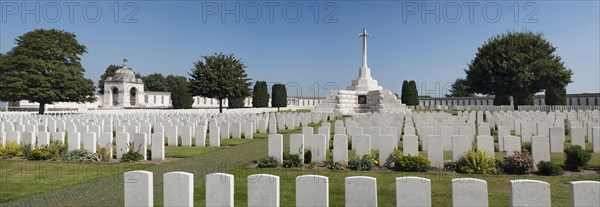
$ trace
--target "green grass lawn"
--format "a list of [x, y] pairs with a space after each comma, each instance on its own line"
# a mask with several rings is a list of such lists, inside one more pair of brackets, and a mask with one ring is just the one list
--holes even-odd
[[224, 147], [230, 147], [235, 146], [249, 142], [253, 140], [243, 139], [222, 139], [220, 142], [221, 147], [197, 147], [165, 146], [165, 157], [170, 158], [168, 157], [175, 158], [187, 158], [196, 156], [205, 153], [218, 150]]
[[0, 160], [0, 203], [6, 202], [12, 200], [64, 188], [78, 184], [121, 174], [128, 171], [146, 168], [150, 164], [132, 164], [110, 163], [72, 163], [45, 161], [7, 160]]
[[[490, 206], [510, 206], [509, 181], [517, 179], [531, 179], [549, 182], [551, 186], [552, 200], [553, 206], [568, 206], [570, 197], [568, 183], [577, 180], [593, 180], [600, 181], [600, 177], [552, 176], [522, 175], [472, 175], [433, 171], [422, 173], [412, 173], [398, 172], [383, 168], [377, 168], [372, 171], [334, 171], [321, 167], [310, 169], [286, 169], [282, 168], [260, 169], [249, 167], [252, 162], [267, 157], [267, 133], [256, 133], [253, 140], [239, 139], [222, 139], [220, 148], [210, 147], [166, 147], [166, 157], [181, 158], [157, 165], [127, 165], [102, 163], [98, 164], [75, 164], [67, 163], [1, 160], [0, 202], [12, 201], [7, 205], [19, 206], [26, 205], [73, 205], [77, 206], [88, 205], [119, 206], [123, 205], [123, 180], [114, 181], [115, 178], [122, 178], [123, 172], [136, 169], [142, 169], [154, 172], [154, 204], [161, 207], [163, 203], [163, 186], [162, 175], [167, 172], [178, 171], [194, 173], [194, 202], [196, 206], [205, 206], [205, 177], [208, 173], [217, 172], [229, 173], [235, 175], [235, 206], [245, 206], [247, 202], [247, 176], [260, 173], [271, 174], [280, 176], [280, 200], [282, 206], [295, 206], [295, 178], [300, 175], [311, 174], [323, 175], [329, 178], [329, 196], [331, 206], [344, 206], [344, 179], [349, 176], [371, 176], [377, 178], [379, 206], [395, 206], [395, 178], [405, 176], [416, 176], [432, 179], [432, 206], [452, 206], [451, 179], [470, 177], [487, 180]], [[36, 163], [40, 165], [48, 165], [46, 169], [57, 166], [76, 169], [74, 175], [52, 179], [43, 178], [47, 174], [35, 167]], [[278, 130], [284, 137], [284, 148], [289, 148], [289, 134], [300, 134], [301, 128], [289, 130]], [[594, 154], [588, 165], [592, 168], [600, 168], [600, 154]], [[564, 160], [562, 153], [556, 153], [551, 156], [552, 161], [561, 165]], [[447, 151], [444, 156], [447, 160], [451, 159], [452, 153]], [[354, 157], [354, 151], [349, 149], [349, 158]], [[315, 132], [320, 124], [311, 124]], [[95, 177], [83, 172], [94, 172]], [[497, 152], [496, 157], [501, 158], [501, 154]], [[103, 187], [98, 187], [96, 183], [101, 183]], [[89, 192], [96, 192], [91, 197]], [[24, 165], [24, 170], [19, 170]]]

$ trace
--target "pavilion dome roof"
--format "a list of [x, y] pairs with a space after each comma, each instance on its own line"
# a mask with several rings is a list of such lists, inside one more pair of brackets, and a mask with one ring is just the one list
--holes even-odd
[[117, 70], [112, 78], [110, 78], [110, 81], [114, 81], [131, 82], [140, 82], [142, 81], [138, 79], [133, 71], [128, 67], [127, 66], [127, 62], [125, 59], [124, 62], [123, 67]]

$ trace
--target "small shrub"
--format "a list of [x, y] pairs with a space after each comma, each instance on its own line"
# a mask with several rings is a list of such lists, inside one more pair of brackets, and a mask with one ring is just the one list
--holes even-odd
[[144, 156], [138, 151], [134, 151], [133, 148], [129, 148], [131, 149], [126, 153], [123, 154], [121, 159], [120, 162], [125, 163], [134, 163], [144, 159]]
[[531, 142], [522, 142], [522, 147], [521, 145], [522, 150], [528, 150], [526, 151], [530, 152], [532, 151]]
[[3, 148], [4, 147], [0, 146], [0, 159], [4, 158], [3, 157]]
[[49, 149], [45, 147], [41, 147], [43, 148], [35, 149], [31, 150], [28, 154], [27, 159], [30, 160], [47, 160], [52, 159], [52, 155], [53, 156]]
[[288, 151], [284, 151], [283, 156], [283, 167], [286, 168], [294, 168], [301, 167], [303, 162], [299, 154], [292, 154]]
[[577, 145], [572, 145], [572, 146], [565, 148], [564, 151], [565, 158], [564, 162], [564, 166], [566, 170], [573, 170], [578, 171], [582, 168], [587, 166], [588, 161], [591, 159], [591, 153], [582, 148], [581, 146]]
[[496, 165], [495, 158], [491, 156], [485, 151], [474, 151], [472, 150], [467, 152], [462, 156], [460, 158], [458, 162], [459, 170], [460, 172], [470, 174], [497, 174], [498, 172]]
[[495, 164], [497, 171], [498, 169], [498, 174], [500, 174], [504, 172], [504, 168], [505, 164], [503, 159], [495, 159]]
[[538, 170], [538, 174], [542, 175], [551, 176], [563, 175], [563, 170], [560, 166], [549, 161], [540, 161], [537, 165]]
[[101, 158], [99, 154], [90, 152], [90, 151], [83, 149], [77, 149], [79, 150], [75, 150], [67, 152], [63, 158], [64, 162], [94, 162], [101, 161]]
[[53, 155], [52, 156], [51, 160], [55, 161], [65, 156], [68, 151], [68, 145], [58, 140], [52, 140], [51, 139], [50, 144], [48, 147], [49, 152]]
[[306, 150], [308, 151], [304, 153], [304, 162], [305, 164], [309, 164], [312, 163], [312, 154], [311, 150]]
[[424, 172], [430, 169], [431, 169], [431, 163], [424, 157], [420, 155], [412, 156], [404, 156], [402, 152], [398, 150], [394, 150], [393, 157], [396, 170], [397, 170], [405, 172]]
[[28, 159], [30, 157], [30, 153], [33, 149], [33, 146], [30, 144], [24, 144], [23, 147], [23, 156]]
[[454, 172], [458, 172], [459, 168], [459, 166], [458, 162], [455, 162], [451, 161], [449, 162], [445, 162], [444, 165], [444, 169], [445, 171]]
[[112, 154], [110, 153], [110, 149], [105, 147], [102, 147], [98, 148], [98, 154], [102, 157], [102, 161], [108, 162], [109, 161], [112, 159]]
[[21, 157], [24, 156], [23, 149], [23, 145], [19, 144], [15, 142], [7, 142], [5, 146], [3, 148], [3, 158]]
[[329, 168], [332, 170], [337, 171], [345, 170], [344, 166], [340, 163], [339, 162], [335, 162], [331, 164]]
[[515, 150], [513, 155], [511, 156], [505, 156], [504, 159], [504, 164], [503, 168], [504, 172], [511, 174], [527, 174], [529, 173], [533, 166], [533, 160], [526, 149], [521, 152]]
[[348, 167], [353, 170], [364, 171], [368, 171], [372, 169], [374, 165], [374, 160], [370, 154], [365, 154], [363, 155], [358, 155], [354, 158], [349, 161], [348, 163]]
[[276, 157], [268, 157], [266, 158], [258, 161], [258, 167], [261, 168], [274, 168], [278, 166], [278, 161], [274, 158]]

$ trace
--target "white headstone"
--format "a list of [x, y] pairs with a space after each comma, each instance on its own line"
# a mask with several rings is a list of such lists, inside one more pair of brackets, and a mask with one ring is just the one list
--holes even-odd
[[592, 149], [593, 153], [600, 153], [600, 127], [593, 127], [592, 130]]
[[541, 161], [550, 161], [550, 145], [549, 138], [546, 136], [533, 136], [532, 139], [532, 146], [531, 144], [533, 163], [534, 169], [537, 169], [537, 164]]
[[336, 134], [335, 136], [334, 134], [333, 145], [333, 162], [338, 162], [344, 164], [346, 164], [348, 159], [348, 139], [346, 135], [344, 134]]
[[443, 126], [441, 127], [440, 128], [440, 135], [442, 136], [444, 148], [444, 151], [451, 151], [452, 149], [453, 143], [452, 145], [453, 127]]
[[456, 135], [452, 137], [452, 149], [453, 161], [458, 161], [460, 157], [462, 157], [465, 153], [471, 149], [471, 144], [470, 140], [467, 136], [463, 135]]
[[312, 146], [309, 146], [312, 144], [313, 128], [314, 127], [303, 127], [302, 129], [302, 133], [304, 136], [304, 141], [306, 145], [305, 148], [310, 149], [312, 149]]
[[521, 141], [520, 137], [516, 136], [505, 136], [504, 139], [504, 150], [507, 156], [511, 156], [515, 153], [513, 152], [516, 151], [520, 152], [521, 150]]
[[330, 133], [330, 128], [328, 127], [319, 127], [318, 129], [318, 133], [316, 134], [321, 134], [325, 135], [327, 141], [326, 144], [326, 148], [329, 148], [329, 140], [331, 140], [330, 137], [331, 136]]
[[322, 163], [326, 161], [326, 154], [328, 150], [326, 142], [327, 142], [326, 136], [323, 134], [316, 134], [314, 135], [313, 136], [313, 143], [311, 144], [312, 148], [311, 150], [312, 154], [312, 161], [319, 163]]
[[504, 137], [506, 136], [510, 136], [510, 128], [507, 126], [498, 126], [498, 133], [497, 131], [498, 139], [499, 150], [500, 152], [504, 151]]
[[458, 178], [456, 179], [452, 179], [452, 200], [453, 206], [474, 206], [479, 207], [488, 206], [488, 198], [487, 181], [473, 178]]
[[48, 132], [38, 132], [38, 139], [37, 146], [40, 147], [45, 146], [49, 146], [50, 144], [50, 133]]
[[396, 205], [399, 207], [406, 207], [427, 206], [431, 206], [431, 183], [429, 179], [418, 177], [407, 177], [396, 177]]
[[164, 136], [164, 135], [159, 133], [155, 133], [153, 134], [152, 135], [152, 160], [164, 160], [165, 158]]
[[167, 141], [167, 145], [170, 146], [178, 146], [179, 135], [178, 130], [178, 126], [167, 126], [166, 128], [165, 126]]
[[269, 157], [273, 157], [280, 163], [284, 162], [283, 161], [283, 135], [279, 134], [270, 134], [268, 137], [268, 155]]
[[490, 127], [488, 126], [482, 125], [484, 126], [479, 126], [478, 129], [478, 135], [484, 135], [491, 136]]
[[171, 172], [163, 174], [163, 182], [164, 190], [163, 188], [164, 197], [164, 206], [171, 206], [175, 207], [184, 206], [193, 206], [194, 204], [193, 200], [194, 194], [194, 175], [190, 173], [184, 172]]
[[198, 147], [205, 147], [206, 145], [206, 127], [202, 126], [197, 126], [195, 132], [195, 146]]
[[551, 197], [550, 185], [546, 182], [534, 180], [528, 180], [525, 179], [521, 180], [510, 180], [510, 199], [511, 206], [521, 206], [525, 207], [532, 206], [551, 206]]
[[571, 200], [570, 205], [573, 207], [581, 207], [600, 206], [600, 182], [596, 181], [574, 181], [570, 183], [570, 194]]
[[254, 123], [250, 122], [247, 122], [244, 126], [244, 138], [247, 139], [253, 139], [254, 129]]
[[94, 132], [85, 132], [83, 136], [83, 141], [84, 149], [85, 149], [90, 152], [94, 153], [96, 152], [97, 138], [96, 133]]
[[328, 177], [317, 175], [304, 175], [296, 177], [296, 206], [307, 206], [322, 207], [329, 206], [329, 193], [328, 184], [329, 182]]
[[432, 167], [437, 168], [443, 168], [444, 161], [443, 154], [443, 145], [441, 136], [432, 135], [427, 138], [429, 148], [427, 152], [427, 157], [430, 162]]
[[209, 142], [211, 147], [219, 147], [220, 145], [220, 128], [215, 126], [211, 126], [209, 129]]
[[232, 133], [232, 138], [240, 139], [241, 138], [242, 128], [241, 123], [237, 122], [233, 123], [231, 123], [230, 127], [231, 135]]
[[552, 127], [550, 128], [549, 128], [550, 148], [551, 153], [561, 153], [564, 151], [565, 135], [564, 131], [564, 127]]
[[414, 156], [419, 155], [418, 150], [418, 137], [415, 135], [404, 135], [403, 138], [403, 155], [406, 156]]
[[182, 126], [184, 127], [180, 127], [178, 131], [180, 135], [181, 141], [181, 146], [192, 146], [192, 127], [190, 126]]
[[226, 122], [222, 122], [224, 123], [220, 123], [220, 133], [221, 139], [229, 139], [231, 134], [230, 131], [230, 124]]
[[115, 140], [116, 142], [116, 157], [117, 159], [121, 159], [123, 154], [128, 152], [129, 150], [130, 135], [127, 133], [122, 132], [118, 132], [117, 131]]
[[144, 158], [142, 159], [147, 160], [147, 152], [146, 154], [147, 148], [147, 139], [148, 141], [146, 134], [142, 133], [136, 133], [135, 132], [133, 141], [134, 149], [134, 150], [142, 154]]
[[234, 207], [234, 176], [230, 174], [220, 173], [211, 173], [206, 176], [206, 206], [221, 206], [226, 207], [224, 206]]
[[135, 171], [131, 171], [124, 173], [124, 206], [128, 207], [149, 206], [153, 206], [153, 173], [147, 171], [137, 170]]
[[584, 128], [580, 127], [572, 127], [570, 130], [571, 141], [571, 145], [578, 145], [585, 149], [585, 141], [584, 132]]
[[484, 151], [493, 158], [495, 156], [494, 153], [494, 138], [491, 136], [484, 135], [480, 135], [478, 136], [477, 137], [477, 147], [478, 151]]
[[304, 158], [304, 143], [305, 143], [304, 139], [304, 135], [300, 134], [291, 134], [290, 137], [290, 154], [299, 154], [300, 156], [300, 158]]
[[272, 175], [266, 174], [256, 174], [248, 176], [248, 183], [247, 185], [248, 189], [247, 193], [248, 197], [248, 206], [265, 207], [276, 206], [280, 206], [280, 180], [279, 176]]
[[383, 135], [379, 136], [379, 145], [380, 143], [379, 150], [379, 166], [392, 166], [393, 162], [393, 154], [396, 144], [394, 144], [395, 140], [393, 136], [389, 135]]
[[371, 139], [370, 135], [366, 135], [362, 134], [364, 135], [358, 135], [351, 141], [356, 142], [355, 154], [358, 156], [361, 156], [367, 153], [370, 153], [371, 151]]
[[64, 143], [65, 137], [65, 133], [63, 132], [51, 132], [51, 140], [57, 140], [61, 142], [62, 143]]
[[78, 150], [80, 149], [81, 143], [80, 133], [76, 132], [72, 132], [68, 134], [68, 149], [69, 151]]
[[23, 145], [31, 145], [32, 149], [35, 148], [36, 140], [35, 134], [32, 132], [23, 132], [21, 133], [22, 137], [21, 140]]
[[377, 206], [377, 185], [376, 178], [365, 176], [351, 176], [345, 178], [345, 206]]

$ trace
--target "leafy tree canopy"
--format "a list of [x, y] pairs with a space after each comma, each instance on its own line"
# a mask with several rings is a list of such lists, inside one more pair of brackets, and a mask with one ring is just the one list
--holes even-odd
[[245, 71], [246, 65], [239, 59], [235, 58], [233, 54], [226, 55], [222, 53], [202, 57], [203, 59], [196, 62], [190, 73], [191, 79], [191, 90], [192, 94], [209, 98], [214, 98], [219, 100], [219, 111], [222, 112], [222, 105], [223, 99], [230, 97], [248, 97], [251, 93], [250, 89], [251, 83]]
[[470, 92], [465, 79], [461, 78], [459, 78], [455, 80], [455, 81], [451, 86], [450, 91], [449, 89], [450, 94], [447, 94], [446, 97], [474, 97], [476, 93]]
[[572, 71], [564, 66], [564, 63], [559, 56], [555, 54], [556, 48], [540, 34], [535, 34], [531, 32], [508, 32], [508, 33], [495, 36], [490, 39], [486, 42], [477, 50], [476, 57], [469, 63], [468, 68], [465, 72], [467, 73], [466, 84], [473, 92], [490, 95], [512, 96], [516, 109], [518, 105], [528, 104], [532, 104], [532, 95], [545, 89], [552, 87], [564, 87], [571, 82]]
[[39, 114], [45, 113], [45, 105], [57, 102], [91, 102], [96, 100], [94, 92], [94, 83], [90, 80], [83, 77], [85, 71], [80, 62], [80, 56], [86, 53], [86, 47], [78, 42], [75, 34], [55, 29], [37, 29], [16, 38], [16, 46], [5, 55], [0, 58], [0, 99], [6, 101], [19, 101], [24, 100], [40, 103]]
[[169, 86], [163, 74], [159, 73], [155, 73], [145, 76], [143, 76], [142, 79], [144, 83], [144, 87], [146, 91], [155, 91], [164, 92], [169, 91]]

